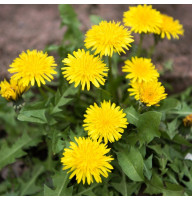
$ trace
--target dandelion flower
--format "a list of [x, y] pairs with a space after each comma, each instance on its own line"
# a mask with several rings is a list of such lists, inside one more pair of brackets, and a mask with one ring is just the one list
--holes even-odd
[[159, 74], [155, 68], [155, 66], [151, 63], [151, 59], [144, 58], [132, 57], [132, 60], [126, 60], [125, 62], [125, 66], [123, 66], [123, 72], [128, 72], [128, 75], [125, 77], [128, 79], [132, 79], [133, 82], [137, 82], [138, 81], [140, 83], [144, 81], [145, 82], [152, 81], [150, 80], [157, 79], [159, 76]]
[[161, 14], [163, 22], [160, 28], [161, 33], [160, 31], [161, 38], [165, 38], [166, 36], [170, 41], [171, 37], [171, 36], [175, 39], [179, 39], [179, 35], [183, 35], [184, 33], [183, 27], [179, 22], [178, 20], [175, 20], [171, 17], [164, 14]]
[[130, 82], [131, 88], [128, 89], [129, 93], [130, 91], [130, 96], [134, 96], [135, 99], [139, 101], [140, 99], [140, 87], [142, 84], [142, 83], [130, 81], [132, 82]]
[[101, 21], [99, 25], [95, 25], [86, 33], [85, 44], [86, 48], [92, 48], [92, 50], [95, 50], [95, 54], [100, 54], [100, 56], [104, 56], [103, 55], [112, 57], [113, 53], [113, 52], [117, 52], [119, 55], [121, 52], [125, 53], [124, 49], [128, 49], [128, 47], [132, 46], [129, 44], [134, 41], [131, 36], [129, 31], [122, 25], [120, 25], [120, 22], [115, 23], [113, 20], [113, 22]]
[[131, 27], [131, 31], [141, 34], [142, 33], [160, 33], [160, 29], [159, 29], [162, 23], [162, 20], [160, 12], [155, 9], [153, 9], [151, 5], [139, 5], [135, 7], [130, 7], [128, 11], [124, 12], [124, 16], [123, 21], [127, 27], [128, 26]]
[[127, 90], [132, 94], [129, 95], [134, 96], [135, 96], [135, 99], [140, 101], [146, 104], [146, 106], [150, 106], [154, 105], [158, 106], [158, 103], [162, 100], [166, 98], [167, 94], [165, 93], [165, 89], [161, 84], [161, 83], [156, 80], [152, 80], [154, 81], [146, 82], [141, 82], [143, 83], [136, 82], [132, 82], [131, 85], [133, 87]]
[[56, 74], [56, 71], [54, 71], [55, 67], [52, 66], [57, 66], [57, 64], [55, 64], [54, 57], [52, 56], [48, 56], [48, 54], [41, 51], [33, 50], [32, 51], [28, 50], [26, 51], [28, 52], [23, 52], [18, 56], [20, 57], [16, 58], [10, 66], [11, 67], [8, 71], [15, 74], [12, 76], [14, 80], [20, 80], [21, 84], [24, 86], [35, 85], [35, 81], [40, 88], [41, 84], [46, 84], [45, 79], [49, 81], [53, 78], [52, 74]]
[[92, 82], [94, 86], [99, 87], [101, 83], [103, 86], [105, 81], [104, 77], [107, 76], [108, 68], [104, 62], [98, 57], [95, 57], [88, 52], [90, 51], [85, 52], [84, 49], [80, 50], [80, 48], [77, 52], [74, 51], [72, 56], [69, 53], [68, 58], [63, 59], [63, 62], [66, 66], [62, 68], [64, 76], [69, 82], [70, 84], [74, 82], [75, 82], [75, 87], [77, 87], [81, 82], [82, 88], [83, 91], [85, 87], [85, 85], [87, 85], [87, 90], [90, 90], [90, 82]]
[[116, 139], [116, 141], [120, 139], [122, 135], [120, 135], [124, 132], [124, 128], [127, 128], [127, 124], [128, 124], [127, 120], [126, 115], [123, 111], [119, 106], [116, 107], [115, 103], [111, 104], [110, 100], [109, 102], [103, 101], [105, 102], [101, 103], [101, 107], [100, 107], [95, 103], [96, 104], [90, 106], [86, 111], [84, 123], [85, 130], [88, 131], [88, 135], [94, 140], [100, 139], [99, 140], [105, 139], [104, 140], [106, 144], [109, 140], [109, 142], [114, 142]]
[[63, 170], [67, 170], [70, 169], [67, 173], [72, 172], [69, 178], [72, 179], [76, 174], [76, 178], [78, 185], [82, 180], [83, 184], [84, 184], [87, 178], [87, 183], [89, 184], [93, 183], [93, 177], [97, 183], [98, 183], [102, 182], [101, 177], [101, 175], [107, 178], [108, 176], [108, 172], [112, 172], [110, 170], [114, 168], [110, 165], [110, 162], [114, 159], [110, 156], [105, 155], [111, 150], [106, 146], [106, 145], [90, 139], [91, 138], [86, 138], [82, 137], [78, 138], [75, 137], [76, 144], [75, 142], [70, 142], [70, 147], [64, 149], [63, 157], [61, 159], [62, 164], [64, 165]]
[[184, 126], [192, 126], [192, 114], [191, 114], [187, 116], [183, 119]]
[[0, 91], [1, 96], [8, 100], [9, 101], [14, 101], [18, 100], [19, 97], [30, 88], [28, 87], [26, 87], [21, 84], [20, 81], [15, 80], [11, 79], [9, 84], [8, 80], [7, 82], [6, 80], [2, 81], [1, 80], [0, 86], [1, 90]]

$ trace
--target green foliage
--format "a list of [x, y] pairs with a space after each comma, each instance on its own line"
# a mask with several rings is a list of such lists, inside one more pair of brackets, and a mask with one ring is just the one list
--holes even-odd
[[94, 15], [90, 15], [90, 20], [92, 24], [97, 25], [103, 20], [100, 16]]
[[42, 187], [36, 185], [36, 181], [40, 174], [44, 171], [44, 167], [40, 165], [36, 165], [38, 166], [35, 166], [31, 174], [31, 175], [27, 181], [25, 181], [21, 179], [19, 179], [20, 184], [21, 188], [20, 191], [21, 191], [19, 195], [21, 196], [26, 195], [33, 195], [42, 189], [40, 188]]
[[74, 195], [76, 196], [85, 196], [83, 195], [90, 196], [96, 196], [96, 195], [93, 191], [94, 188], [100, 186], [100, 184], [96, 183], [92, 184], [92, 185], [87, 187], [81, 184], [81, 186], [80, 184], [78, 190], [79, 192]]
[[62, 95], [61, 95], [59, 90], [58, 89], [55, 95], [54, 100], [54, 102], [52, 106], [51, 104], [50, 114], [54, 114], [59, 112], [63, 110], [60, 107], [65, 105], [69, 103], [72, 99], [73, 101], [73, 98], [69, 98], [68, 96], [74, 95], [78, 92], [78, 88], [74, 88], [74, 85], [71, 85], [69, 88], [64, 91]]
[[137, 126], [138, 125], [139, 117], [139, 113], [137, 112], [136, 111], [133, 106], [130, 107], [125, 109], [124, 112], [126, 113], [127, 119], [129, 123], [134, 125]]
[[164, 112], [175, 109], [180, 109], [181, 104], [180, 104], [179, 100], [170, 97], [162, 101], [161, 105], [155, 109], [158, 111], [163, 112]]
[[19, 113], [18, 118], [18, 120], [22, 121], [31, 122], [43, 124], [47, 123], [47, 120], [45, 114], [46, 110], [44, 109], [27, 110], [26, 110], [24, 109]]
[[132, 146], [129, 152], [125, 150], [117, 153], [117, 157], [120, 165], [123, 171], [131, 180], [136, 181], [143, 181], [144, 179], [143, 174], [144, 162], [142, 156], [138, 150]]
[[168, 71], [172, 71], [173, 69], [173, 60], [169, 59], [171, 60], [166, 61], [164, 64], [164, 69], [163, 73], [167, 72]]
[[168, 183], [170, 182], [165, 182], [165, 186], [163, 183], [161, 177], [160, 177], [156, 174], [154, 172], [154, 174], [150, 182], [147, 183], [147, 189], [146, 187], [145, 193], [152, 195], [155, 194], [160, 194], [158, 195], [163, 194], [165, 196], [179, 196], [184, 195], [184, 188], [181, 186], [176, 184]]
[[[55, 81], [39, 88], [33, 87], [26, 93], [22, 96], [26, 104], [19, 110], [15, 111], [11, 103], [0, 97], [0, 166], [1, 172], [0, 195], [5, 195], [9, 196], [13, 195], [64, 196], [72, 195], [75, 196], [122, 196], [145, 195], [192, 195], [192, 160], [188, 158], [192, 155], [192, 128], [183, 126], [183, 118], [187, 115], [192, 113], [192, 87], [187, 88], [187, 90], [178, 94], [170, 95], [159, 103], [161, 105], [148, 107], [141, 103], [136, 101], [127, 91], [129, 81], [120, 73], [119, 68], [125, 60], [129, 59], [133, 56], [137, 56], [139, 50], [142, 55], [152, 55], [152, 47], [149, 52], [140, 48], [135, 42], [130, 49], [130, 53], [122, 56], [116, 53], [112, 56], [111, 60], [106, 57], [101, 58], [107, 65], [111, 65], [112, 69], [110, 77], [106, 77], [106, 84], [98, 88], [92, 86], [90, 91], [82, 91], [80, 87], [75, 88], [73, 84], [69, 84], [63, 77], [61, 70], [63, 64], [61, 61], [70, 53], [79, 48], [83, 48], [84, 33], [80, 30], [81, 24], [72, 5], [59, 5], [59, 11], [61, 19], [61, 28], [65, 29], [61, 43], [59, 45], [51, 44], [44, 49], [50, 53], [54, 51], [59, 57], [58, 59], [59, 67], [57, 67], [58, 73]], [[77, 184], [76, 177], [69, 179], [69, 175], [68, 171], [63, 171], [61, 161], [64, 149], [70, 147], [70, 142], [75, 140], [74, 137], [87, 137], [87, 133], [82, 126], [86, 109], [95, 103], [99, 103], [104, 100], [114, 102], [122, 108], [129, 123], [122, 136], [117, 142], [107, 144], [110, 149], [110, 153], [114, 159], [111, 163], [113, 169], [107, 178], [102, 176], [102, 183], [95, 182], [90, 185], [81, 183]], [[102, 19], [100, 16], [92, 15], [90, 17], [91, 24], [98, 24]], [[173, 61], [169, 59], [164, 65], [164, 72], [172, 69]], [[156, 35], [155, 40], [161, 40]]]
[[128, 122], [136, 126], [138, 134], [137, 137], [140, 142], [141, 145], [145, 143], [148, 143], [153, 140], [154, 137], [160, 137], [161, 133], [159, 131], [159, 127], [162, 113], [154, 111], [149, 111], [142, 114], [139, 114], [133, 107], [129, 107], [130, 108], [126, 108], [124, 111], [126, 114]]
[[71, 196], [72, 194], [73, 186], [69, 187], [67, 187], [67, 186], [69, 182], [69, 176], [66, 171], [61, 171], [63, 172], [56, 172], [55, 174], [52, 178], [54, 189], [50, 189], [48, 186], [44, 185], [44, 195], [47, 196]]
[[141, 142], [145, 142], [148, 143], [154, 139], [154, 137], [160, 137], [159, 127], [161, 118], [161, 113], [153, 111], [149, 111], [149, 112], [144, 113], [139, 116], [139, 120], [137, 125], [139, 138], [140, 138]]
[[21, 157], [27, 154], [26, 153], [26, 152], [22, 150], [31, 147], [29, 146], [34, 146], [38, 144], [40, 140], [38, 137], [34, 138], [33, 138], [29, 136], [25, 133], [26, 134], [23, 134], [21, 138], [18, 138], [18, 139], [10, 148], [5, 142], [2, 146], [0, 150], [0, 169], [1, 169], [5, 166], [14, 162], [15, 162], [16, 159]]
[[137, 193], [139, 191], [141, 184], [140, 182], [127, 182], [124, 173], [122, 176], [122, 181], [119, 183], [112, 183], [112, 185], [114, 188], [115, 189], [122, 195], [125, 196], [130, 196]]
[[153, 154], [147, 158], [144, 162], [144, 174], [147, 178], [149, 181], [151, 179], [152, 173], [152, 164]]

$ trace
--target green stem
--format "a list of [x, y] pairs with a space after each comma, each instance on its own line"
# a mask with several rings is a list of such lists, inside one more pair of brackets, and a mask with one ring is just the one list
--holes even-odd
[[127, 191], [126, 178], [124, 172], [122, 170], [122, 177], [124, 185], [124, 196], [127, 196], [127, 194], [128, 196]]
[[97, 183], [93, 184], [89, 187], [80, 192], [75, 195], [76, 196], [80, 196], [85, 193], [92, 190], [94, 188], [101, 185], [101, 183]]
[[47, 95], [46, 94], [41, 87], [38, 87], [38, 89], [41, 95], [45, 98], [47, 98]]
[[140, 39], [137, 51], [137, 56], [139, 57], [141, 53], [142, 49], [142, 47], [144, 35], [142, 32], [140, 35]]
[[154, 43], [150, 48], [147, 54], [148, 59], [149, 58], [152, 57], [153, 53], [154, 55], [155, 49], [157, 45], [161, 39], [159, 36], [160, 35], [154, 35]]
[[117, 87], [115, 83], [115, 74], [114, 76], [113, 72], [116, 73], [116, 71], [111, 71], [113, 70], [112, 67], [112, 59], [109, 55], [108, 57], [108, 61], [109, 71], [109, 75], [108, 82], [109, 80], [108, 84], [109, 82], [108, 93], [109, 91], [112, 97], [112, 101], [116, 102], [117, 100]]
[[138, 109], [139, 113], [141, 113], [143, 109], [143, 107], [142, 102], [139, 101]]
[[109, 79], [111, 80], [113, 76], [112, 74], [112, 70], [111, 63], [112, 65], [112, 60], [110, 56], [108, 56], [108, 60], [109, 72]]
[[81, 91], [81, 87], [79, 86], [77, 96], [79, 102], [80, 99]]
[[[59, 81], [58, 79], [59, 84], [59, 88], [62, 90], [65, 85], [65, 78], [63, 76], [61, 67], [58, 68], [58, 72], [59, 78], [58, 76]], [[59, 66], [62, 66], [63, 64], [61, 59], [59, 62]]]
[[47, 170], [50, 171], [52, 170], [52, 154], [53, 156], [52, 150], [52, 146], [49, 138], [47, 137], [46, 136], [46, 140], [48, 151], [48, 158], [47, 162], [48, 166], [47, 164]]
[[114, 99], [115, 93], [114, 95], [113, 81], [112, 65], [112, 60], [110, 56], [108, 56], [108, 60], [109, 74], [108, 72], [109, 76], [108, 74], [109, 78], [108, 76], [109, 85], [108, 90], [110, 93], [113, 99]]
[[114, 59], [113, 60], [113, 65], [112, 74], [114, 78], [117, 78], [119, 74], [118, 63], [120, 62], [118, 62], [120, 58], [118, 54], [117, 53], [113, 55]]
[[40, 166], [37, 172], [36, 170], [35, 173], [34, 172], [32, 179], [31, 177], [30, 181], [25, 184], [21, 192], [20, 196], [24, 196], [29, 189], [30, 191], [30, 188], [35, 182], [37, 178], [43, 171], [44, 167], [42, 166]]
[[42, 85], [43, 87], [43, 88], [52, 93], [55, 94], [55, 90], [52, 89], [46, 85]]
[[148, 58], [151, 58], [154, 53], [154, 52], [156, 45], [154, 43], [150, 48], [147, 55]]

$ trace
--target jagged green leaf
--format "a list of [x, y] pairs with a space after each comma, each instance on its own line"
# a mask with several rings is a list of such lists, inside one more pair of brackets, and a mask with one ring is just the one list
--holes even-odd
[[179, 122], [178, 124], [178, 119], [176, 118], [171, 122], [167, 123], [167, 133], [171, 140], [172, 139], [176, 136], [175, 135], [179, 134], [178, 133], [178, 128], [180, 124]]
[[135, 110], [133, 106], [129, 107], [125, 109], [124, 108], [124, 113], [126, 113], [126, 116], [129, 123], [134, 125], [137, 126], [139, 119], [139, 113]]
[[123, 171], [131, 180], [136, 181], [143, 181], [144, 179], [143, 173], [144, 163], [142, 156], [138, 150], [139, 149], [132, 147], [131, 146], [130, 151], [125, 150], [120, 152], [116, 152], [119, 164], [121, 167]]
[[16, 158], [22, 157], [22, 156], [26, 155], [26, 152], [22, 150], [31, 146], [35, 146], [39, 141], [40, 143], [40, 139], [36, 137], [37, 138], [32, 138], [26, 134], [22, 134], [24, 135], [16, 141], [10, 148], [5, 142], [4, 146], [3, 144], [0, 150], [0, 169], [1, 169], [5, 166], [14, 162], [15, 162]]
[[65, 105], [71, 101], [73, 99], [67, 96], [74, 95], [78, 92], [78, 88], [75, 88], [74, 85], [72, 85], [67, 89], [65, 90], [63, 94], [61, 94], [59, 90], [57, 90], [54, 100], [53, 106], [51, 110], [50, 114], [54, 114], [59, 112], [63, 110], [60, 107]]
[[44, 196], [70, 196], [72, 195], [73, 187], [71, 186], [72, 187], [67, 187], [70, 180], [69, 179], [69, 173], [68, 175], [66, 171], [62, 171], [60, 172], [56, 172], [54, 176], [52, 177], [53, 185], [54, 189], [49, 188], [48, 186], [44, 185]]
[[34, 194], [42, 189], [41, 188], [41, 187], [36, 185], [36, 181], [38, 177], [44, 170], [44, 166], [42, 165], [36, 165], [31, 174], [31, 176], [29, 180], [27, 182], [21, 179], [19, 179], [19, 181], [21, 185], [20, 195], [22, 196], [26, 195], [30, 195]]
[[72, 49], [70, 50], [74, 50], [76, 48], [82, 46], [83, 34], [80, 29], [80, 24], [81, 26], [79, 19], [78, 21], [77, 15], [75, 12], [75, 11], [71, 5], [63, 4], [61, 5], [59, 5], [59, 9], [61, 20], [61, 26], [67, 26], [67, 30], [64, 35], [63, 40], [63, 41], [67, 41], [71, 44], [67, 46]]
[[145, 143], [149, 143], [154, 137], [158, 137], [162, 134], [159, 131], [159, 127], [162, 114], [162, 113], [154, 111], [149, 111], [142, 114], [139, 114], [131, 105], [131, 107], [124, 109], [124, 111], [126, 114], [127, 119], [129, 123], [134, 125], [137, 127], [138, 137], [141, 144]]
[[147, 178], [149, 181], [151, 179], [152, 173], [152, 162], [153, 154], [147, 158], [144, 162], [144, 174]]
[[89, 196], [87, 195], [91, 196], [95, 196], [95, 194], [92, 190], [97, 187], [101, 185], [100, 183], [95, 183], [91, 184], [91, 185], [87, 187], [83, 185], [80, 185], [79, 188], [77, 195], [76, 193], [75, 196], [80, 196], [85, 195]]
[[154, 111], [149, 111], [144, 113], [139, 116], [139, 120], [137, 124], [137, 128], [139, 137], [141, 141], [141, 143], [148, 143], [153, 140], [154, 137], [158, 137], [162, 134], [159, 131], [159, 127], [162, 114], [162, 113]]
[[186, 104], [188, 103], [184, 102], [183, 102], [179, 108], [180, 109], [176, 109], [174, 110], [168, 111], [168, 114], [176, 114], [177, 115], [184, 116], [188, 115], [192, 113], [192, 110], [190, 106]]
[[163, 183], [162, 177], [155, 173], [154, 173], [152, 177], [151, 181], [147, 182], [147, 187], [144, 192], [144, 193], [152, 195], [158, 195], [163, 194], [165, 196], [179, 196], [184, 195], [184, 188], [182, 186], [175, 184], [167, 182], [165, 182]]
[[97, 15], [90, 15], [90, 20], [93, 25], [98, 25], [103, 19], [103, 18]]
[[53, 154], [57, 154], [58, 153], [62, 150], [63, 150], [63, 149], [65, 145], [65, 141], [62, 140], [62, 134], [60, 133], [55, 129], [54, 129], [51, 136], [52, 136], [51, 141]]
[[21, 110], [21, 111], [18, 116], [18, 120], [23, 121], [37, 123], [43, 124], [47, 123], [47, 119], [45, 115], [46, 109], [40, 109], [32, 110], [28, 110], [24, 109], [26, 110]]
[[163, 101], [159, 104], [161, 105], [154, 110], [164, 112], [166, 111], [169, 111], [175, 109], [179, 109], [181, 106], [180, 101], [174, 98], [169, 98], [162, 100]]
[[112, 182], [111, 184], [121, 195], [126, 196], [128, 195], [127, 187], [126, 178], [124, 172], [122, 172], [122, 175], [121, 182], [118, 183], [114, 182], [115, 183]]
[[71, 5], [63, 4], [61, 5], [59, 5], [59, 9], [60, 15], [62, 22], [61, 24], [62, 26], [67, 25], [72, 25], [72, 21], [73, 23], [73, 25], [76, 26], [80, 26], [80, 23], [77, 17], [77, 15], [74, 10], [72, 6]]

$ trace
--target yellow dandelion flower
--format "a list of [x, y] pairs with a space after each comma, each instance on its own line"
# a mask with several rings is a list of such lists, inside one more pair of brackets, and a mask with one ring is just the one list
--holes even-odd
[[140, 83], [144, 81], [145, 82], [147, 82], [158, 78], [159, 76], [159, 74], [155, 68], [155, 66], [151, 63], [151, 59], [144, 58], [132, 57], [132, 60], [126, 60], [125, 62], [125, 66], [123, 66], [122, 71], [124, 72], [128, 72], [128, 75], [125, 77], [128, 79], [132, 79], [133, 82], [138, 82]]
[[98, 183], [102, 182], [101, 177], [101, 175], [107, 178], [108, 176], [108, 172], [111, 172], [112, 167], [110, 163], [113, 159], [111, 156], [106, 155], [110, 150], [106, 145], [92, 140], [89, 138], [79, 137], [81, 138], [75, 138], [76, 143], [74, 142], [70, 142], [70, 147], [64, 149], [63, 157], [61, 159], [62, 164], [64, 165], [63, 170], [67, 170], [70, 169], [67, 173], [72, 172], [69, 178], [73, 178], [76, 174], [76, 177], [77, 183], [83, 182], [83, 185], [85, 182], [87, 178], [87, 183], [89, 184], [93, 183], [93, 177], [97, 183]]
[[113, 20], [113, 22], [101, 21], [99, 25], [95, 25], [86, 33], [85, 44], [86, 48], [92, 48], [92, 50], [95, 50], [95, 54], [100, 54], [100, 56], [104, 56], [103, 55], [112, 57], [113, 53], [113, 52], [117, 52], [119, 55], [121, 52], [125, 53], [124, 49], [128, 49], [128, 47], [132, 46], [129, 44], [134, 41], [131, 36], [129, 31], [122, 25], [120, 25], [120, 22], [115, 23]]
[[127, 128], [127, 124], [128, 124], [127, 120], [126, 115], [123, 111], [119, 106], [116, 107], [115, 103], [111, 104], [110, 100], [109, 102], [103, 101], [105, 102], [101, 103], [101, 107], [100, 107], [95, 103], [96, 104], [90, 106], [86, 111], [84, 123], [83, 125], [85, 130], [88, 131], [88, 135], [94, 140], [100, 139], [99, 140], [105, 139], [104, 140], [106, 144], [109, 140], [109, 142], [113, 142], [118, 140], [123, 136], [121, 135], [124, 131], [124, 128]]
[[132, 82], [130, 82], [131, 88], [128, 89], [129, 93], [130, 91], [130, 96], [134, 96], [135, 99], [139, 101], [140, 99], [140, 87], [142, 84], [142, 83], [130, 81]]
[[55, 64], [54, 57], [52, 56], [48, 56], [48, 54], [41, 51], [33, 50], [32, 51], [28, 50], [26, 51], [28, 52], [23, 52], [18, 56], [20, 57], [16, 58], [10, 66], [11, 67], [8, 71], [15, 74], [11, 77], [16, 80], [20, 80], [21, 84], [24, 86], [34, 85], [36, 81], [40, 88], [41, 84], [46, 84], [45, 79], [49, 81], [53, 78], [52, 74], [56, 74], [56, 71], [54, 71], [55, 67], [52, 66], [57, 66], [57, 64]]
[[192, 114], [191, 114], [187, 116], [183, 119], [184, 126], [192, 126]]
[[156, 80], [152, 80], [154, 81], [147, 82], [143, 82], [141, 83], [137, 82], [131, 83], [132, 88], [128, 89], [128, 90], [131, 94], [129, 95], [133, 96], [131, 95], [135, 96], [135, 99], [140, 101], [146, 104], [146, 106], [150, 106], [154, 105], [158, 106], [158, 103], [162, 100], [166, 98], [167, 94], [165, 93], [165, 89], [161, 84], [161, 83]]
[[94, 86], [99, 87], [101, 83], [101, 85], [104, 85], [105, 81], [104, 77], [107, 76], [108, 68], [104, 62], [98, 57], [95, 57], [89, 53], [89, 51], [84, 52], [84, 49], [78, 49], [78, 51], [74, 51], [72, 56], [69, 53], [68, 58], [66, 58], [62, 61], [66, 66], [62, 68], [64, 77], [68, 80], [70, 84], [74, 82], [75, 82], [75, 87], [77, 87], [81, 82], [82, 88], [83, 91], [85, 87], [86, 84], [87, 86], [87, 90], [90, 90], [90, 83], [91, 81]]
[[131, 27], [131, 31], [141, 34], [142, 33], [160, 33], [160, 28], [162, 21], [161, 15], [160, 12], [155, 9], [153, 9], [151, 5], [137, 5], [139, 6], [131, 7], [130, 7], [128, 11], [124, 12], [123, 23], [124, 21], [125, 25]]
[[175, 39], [179, 39], [179, 35], [183, 35], [184, 33], [183, 27], [179, 22], [178, 20], [175, 20], [171, 17], [164, 14], [161, 14], [163, 22], [160, 28], [161, 33], [160, 31], [161, 38], [165, 38], [166, 36], [170, 41], [171, 37], [171, 36]]
[[21, 84], [21, 82], [13, 79], [11, 79], [9, 84], [8, 80], [7, 82], [6, 80], [2, 81], [1, 80], [0, 86], [1, 90], [0, 91], [0, 95], [9, 101], [14, 101], [18, 100], [19, 97], [30, 88], [28, 87], [26, 87]]

